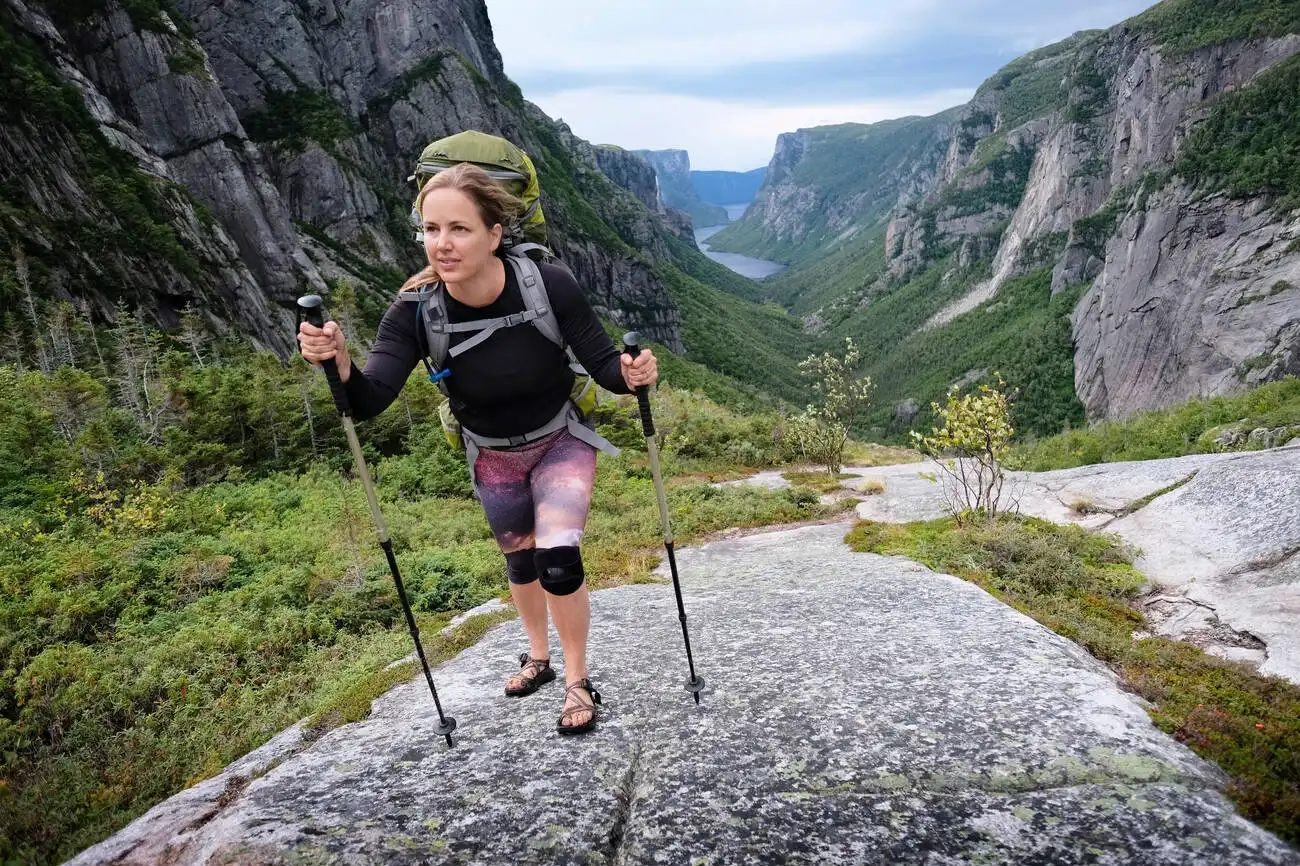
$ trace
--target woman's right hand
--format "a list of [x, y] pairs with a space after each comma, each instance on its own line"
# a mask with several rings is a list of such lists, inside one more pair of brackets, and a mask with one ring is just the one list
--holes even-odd
[[344, 338], [337, 323], [333, 321], [326, 322], [322, 328], [318, 328], [305, 321], [300, 324], [298, 337], [301, 353], [307, 360], [315, 365], [332, 358], [336, 361], [340, 380], [346, 383], [350, 377], [351, 365]]

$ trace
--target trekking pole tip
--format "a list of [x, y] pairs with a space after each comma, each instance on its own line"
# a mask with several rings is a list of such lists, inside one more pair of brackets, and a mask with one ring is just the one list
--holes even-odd
[[696, 675], [687, 681], [684, 689], [691, 693], [697, 705], [700, 703], [700, 694], [705, 690], [705, 682], [702, 676]]

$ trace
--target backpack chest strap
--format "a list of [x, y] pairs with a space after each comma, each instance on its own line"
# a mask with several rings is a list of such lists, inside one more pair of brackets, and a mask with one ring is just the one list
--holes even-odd
[[448, 334], [478, 332], [472, 337], [450, 348], [448, 354], [453, 357], [461, 355], [488, 339], [498, 330], [532, 322], [545, 312], [530, 309], [502, 317], [458, 323], [440, 322], [427, 322], [426, 327], [430, 332]]

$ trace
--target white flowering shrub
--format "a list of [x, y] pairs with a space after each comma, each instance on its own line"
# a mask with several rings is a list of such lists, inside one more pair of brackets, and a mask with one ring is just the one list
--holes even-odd
[[795, 419], [792, 428], [807, 459], [826, 465], [828, 473], [834, 475], [840, 472], [845, 444], [852, 425], [869, 407], [872, 383], [869, 377], [855, 374], [862, 355], [851, 338], [845, 337], [845, 352], [838, 354], [831, 352], [810, 356], [799, 364], [800, 371], [810, 378], [815, 401], [809, 404], [803, 414]]

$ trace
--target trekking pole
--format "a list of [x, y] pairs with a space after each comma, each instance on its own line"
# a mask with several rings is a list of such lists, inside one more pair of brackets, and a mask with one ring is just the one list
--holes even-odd
[[[698, 706], [705, 684], [704, 679], [695, 672], [678, 572], [674, 552], [674, 541], [670, 525], [666, 496], [662, 479], [657, 444], [649, 399], [648, 386], [637, 386], [636, 391], [662, 527], [664, 542], [671, 573], [690, 675], [685, 687], [692, 695]], [[638, 332], [628, 332], [623, 337], [624, 351], [634, 359], [640, 355], [640, 336]]]
[[[382, 548], [385, 554], [401, 603], [410, 634], [412, 638], [440, 719], [436, 733], [445, 737], [449, 747], [453, 745], [451, 734], [457, 726], [454, 718], [445, 716], [436, 689], [391, 544], [386, 523], [379, 506], [370, 475], [356, 433], [346, 392], [340, 378], [335, 360], [331, 358], [321, 362], [335, 403], [340, 416], [357, 471], [363, 485]], [[298, 298], [299, 316], [318, 328], [323, 327], [325, 313], [321, 297], [314, 294]]]

